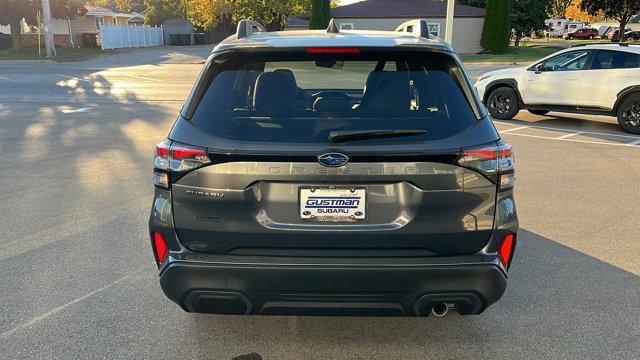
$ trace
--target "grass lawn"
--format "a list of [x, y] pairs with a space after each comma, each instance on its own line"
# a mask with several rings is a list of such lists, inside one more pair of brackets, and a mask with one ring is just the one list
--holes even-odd
[[534, 61], [560, 50], [562, 48], [542, 45], [533, 45], [516, 47], [512, 46], [503, 54], [493, 54], [489, 53], [485, 54], [481, 54], [461, 55], [463, 62], [511, 62], [526, 63]]
[[109, 50], [105, 51], [95, 48], [72, 48], [57, 46], [56, 49], [57, 53], [57, 57], [46, 58], [44, 48], [41, 49], [42, 53], [39, 57], [37, 48], [23, 48], [16, 50], [10, 49], [0, 50], [0, 60], [32, 60], [47, 59], [59, 62], [70, 62], [86, 60], [92, 58], [105, 54], [114, 53], [114, 51]]

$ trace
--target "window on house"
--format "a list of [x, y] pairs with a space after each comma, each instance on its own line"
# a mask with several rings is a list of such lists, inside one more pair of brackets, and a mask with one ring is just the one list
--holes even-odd
[[352, 23], [340, 23], [340, 30], [354, 30], [354, 24]]
[[95, 20], [96, 30], [100, 30], [101, 26], [104, 25], [104, 17], [96, 17]]

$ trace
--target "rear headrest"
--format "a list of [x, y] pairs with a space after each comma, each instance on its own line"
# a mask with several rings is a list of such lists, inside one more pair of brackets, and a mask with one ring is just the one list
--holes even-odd
[[625, 68], [626, 63], [625, 65], [626, 60], [625, 56], [621, 54], [616, 54], [612, 56], [611, 61], [611, 67], [614, 68]]
[[369, 84], [374, 85], [370, 92], [369, 96], [367, 100], [366, 109], [370, 111], [379, 111], [383, 112], [396, 111], [406, 111], [410, 110], [410, 104], [411, 98], [409, 78], [407, 72], [373, 72], [370, 76], [367, 82], [367, 89], [370, 89]]
[[297, 95], [297, 87], [294, 78], [290, 75], [284, 72], [266, 72], [259, 75], [256, 80], [253, 98], [253, 108], [258, 111], [275, 112], [284, 112], [293, 110]]
[[[281, 69], [276, 69], [272, 71], [275, 73], [282, 73], [286, 74], [291, 77], [294, 81], [295, 83], [296, 81], [295, 76], [293, 72], [289, 69], [285, 69], [279, 68]], [[296, 85], [297, 87], [297, 82]]]
[[313, 106], [313, 110], [320, 112], [328, 112], [332, 113], [341, 112], [345, 112], [351, 110], [351, 101], [348, 97], [338, 96], [319, 96], [314, 102]]

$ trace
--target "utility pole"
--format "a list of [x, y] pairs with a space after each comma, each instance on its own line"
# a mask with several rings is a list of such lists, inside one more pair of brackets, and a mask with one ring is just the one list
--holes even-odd
[[445, 0], [447, 3], [446, 11], [445, 28], [445, 42], [452, 44], [453, 34], [454, 9], [455, 1], [453, 0]]
[[46, 56], [49, 57], [56, 56], [56, 52], [54, 40], [52, 32], [51, 23], [51, 13], [49, 0], [42, 0], [44, 30], [45, 36], [45, 40]]

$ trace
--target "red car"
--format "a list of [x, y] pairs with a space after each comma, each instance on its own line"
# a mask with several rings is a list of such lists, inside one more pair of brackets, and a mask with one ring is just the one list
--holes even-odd
[[619, 30], [615, 30], [615, 31], [610, 32], [607, 34], [607, 38], [611, 40], [618, 39], [619, 37]]
[[579, 29], [574, 32], [563, 35], [565, 39], [587, 39], [592, 40], [599, 37], [599, 34], [597, 29], [589, 28], [581, 28], [583, 29]]
[[[640, 40], [640, 31], [636, 31], [630, 30], [626, 32], [625, 33], [625, 41], [630, 40]], [[620, 41], [619, 30], [616, 30], [608, 34], [608, 38], [613, 41]]]

